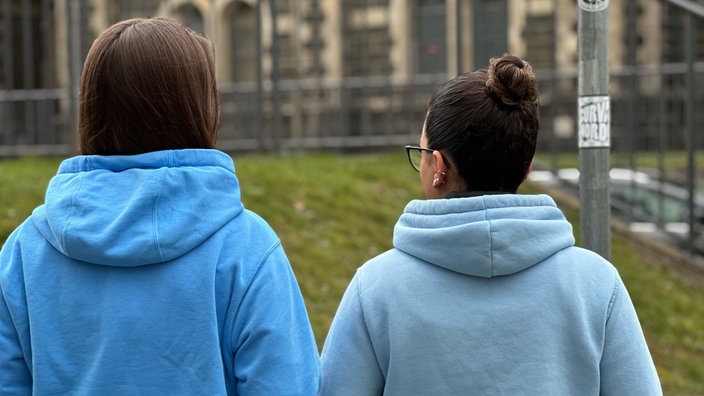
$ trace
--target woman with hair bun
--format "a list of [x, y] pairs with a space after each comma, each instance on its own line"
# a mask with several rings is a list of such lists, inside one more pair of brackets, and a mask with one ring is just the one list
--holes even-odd
[[632, 303], [615, 267], [595, 253], [576, 247], [571, 226], [548, 195], [520, 195], [515, 192], [530, 170], [538, 133], [538, 83], [528, 62], [508, 54], [491, 60], [488, 68], [458, 76], [441, 87], [430, 99], [419, 145], [406, 147], [411, 166], [418, 171], [427, 199], [410, 201], [394, 228], [392, 249], [368, 261], [358, 270], [343, 297], [322, 350], [323, 395], [572, 395], [660, 395], [661, 386]]
[[0, 253], [0, 395], [311, 395], [317, 392], [320, 380], [319, 356], [301, 293], [279, 238], [263, 219], [243, 206], [232, 157], [215, 149], [219, 115], [213, 47], [211, 41], [169, 18], [136, 19], [116, 23], [96, 38], [86, 58], [80, 84], [78, 139], [80, 155], [64, 160], [47, 188], [45, 202], [9, 236]]

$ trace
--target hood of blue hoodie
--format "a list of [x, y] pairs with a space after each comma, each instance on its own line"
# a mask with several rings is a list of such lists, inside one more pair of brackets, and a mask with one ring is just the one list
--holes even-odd
[[575, 244], [572, 227], [550, 197], [545, 195], [500, 194], [475, 197], [410, 201], [394, 228], [393, 244], [395, 248], [435, 265], [464, 274], [486, 278], [512, 274], [533, 266], [560, 250]]
[[52, 178], [46, 191], [45, 203], [34, 211], [32, 218], [43, 237], [62, 254], [77, 260], [100, 265], [129, 267], [153, 264], [171, 260], [188, 253], [242, 212], [239, 187], [232, 160], [228, 155], [216, 150], [189, 149], [162, 151], [130, 156], [78, 156], [62, 161], [56, 176]]

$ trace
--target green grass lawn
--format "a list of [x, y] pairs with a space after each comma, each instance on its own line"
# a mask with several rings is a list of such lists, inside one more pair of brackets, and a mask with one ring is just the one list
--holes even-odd
[[[371, 257], [389, 248], [395, 221], [409, 200], [423, 196], [417, 173], [410, 168], [401, 149], [389, 154], [341, 155], [325, 154], [264, 156], [263, 155], [236, 156], [236, 171], [241, 182], [245, 206], [261, 214], [280, 235], [302, 289], [319, 346], [321, 346], [343, 292], [357, 267]], [[635, 304], [660, 375], [666, 395], [704, 395], [704, 289], [702, 283], [660, 264], [658, 257], [646, 254], [631, 242], [614, 235], [612, 249], [612, 260], [619, 269]], [[0, 241], [4, 241], [7, 236], [43, 199], [43, 193], [50, 177], [55, 173], [59, 161], [55, 159], [25, 159], [0, 161]], [[567, 210], [568, 217], [578, 231], [578, 213]], [[522, 192], [539, 192], [527, 186]]]

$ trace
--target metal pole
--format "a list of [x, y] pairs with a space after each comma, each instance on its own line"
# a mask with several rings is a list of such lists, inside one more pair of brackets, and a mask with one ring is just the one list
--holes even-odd
[[578, 142], [580, 174], [580, 215], [581, 245], [599, 254], [608, 260], [611, 254], [610, 235], [610, 199], [609, 195], [610, 139], [610, 110], [608, 62], [608, 0], [578, 0], [579, 8], [578, 35], [579, 39], [578, 64], [578, 100], [579, 138]]

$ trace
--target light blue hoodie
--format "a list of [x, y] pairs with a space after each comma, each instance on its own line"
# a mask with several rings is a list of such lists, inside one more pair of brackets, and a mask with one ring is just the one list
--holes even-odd
[[369, 261], [358, 270], [344, 295], [322, 351], [323, 378], [322, 395], [531, 395], [661, 395], [660, 384], [631, 300], [614, 266], [592, 252], [575, 247], [571, 226], [549, 196], [509, 194], [410, 202], [394, 228], [393, 249]]
[[319, 363], [317, 350], [301, 294], [279, 239], [263, 219], [243, 207], [231, 157], [217, 150], [176, 150], [129, 156], [80, 156], [65, 160], [48, 186], [45, 202], [8, 238], [0, 254], [0, 395], [208, 395], [241, 394], [314, 395], [319, 385]]

